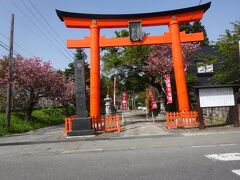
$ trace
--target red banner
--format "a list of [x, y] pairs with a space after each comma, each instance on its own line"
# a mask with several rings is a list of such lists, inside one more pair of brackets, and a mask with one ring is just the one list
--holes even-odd
[[167, 104], [171, 104], [173, 101], [172, 95], [171, 84], [170, 75], [166, 75], [165, 77], [166, 89], [167, 100]]
[[154, 90], [150, 89], [148, 91], [149, 94], [150, 104], [151, 109], [157, 109], [157, 104], [154, 98], [153, 91]]
[[114, 92], [113, 99], [114, 107], [116, 107], [116, 77], [114, 77]]
[[122, 92], [122, 110], [127, 110], [128, 108], [128, 96], [127, 92]]

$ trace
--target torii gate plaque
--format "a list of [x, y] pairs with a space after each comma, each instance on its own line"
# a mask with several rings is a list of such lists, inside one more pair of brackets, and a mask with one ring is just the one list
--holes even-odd
[[[189, 103], [184, 67], [181, 44], [183, 42], [195, 42], [204, 40], [204, 34], [201, 32], [197, 33], [187, 34], [184, 32], [179, 32], [179, 24], [200, 20], [211, 5], [211, 2], [201, 5], [182, 9], [160, 12], [136, 14], [116, 14], [112, 15], [108, 14], [91, 14], [67, 12], [56, 10], [57, 14], [61, 21], [64, 21], [67, 28], [86, 28], [90, 29], [90, 36], [80, 40], [67, 40], [67, 48], [90, 48], [90, 116], [95, 117], [100, 116], [100, 54], [99, 49], [103, 47], [126, 46], [152, 45], [157, 44], [172, 44], [172, 55], [177, 92], [179, 111], [190, 111]], [[133, 42], [128, 38], [107, 38], [103, 36], [100, 36], [100, 29], [105, 28], [127, 28], [130, 21], [141, 21], [141, 26], [151, 26], [168, 25], [170, 31], [160, 36], [144, 36], [141, 41]]]

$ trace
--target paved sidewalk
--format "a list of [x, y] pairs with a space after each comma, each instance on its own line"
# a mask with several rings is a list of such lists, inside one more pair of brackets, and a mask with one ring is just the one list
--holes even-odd
[[135, 136], [154, 135], [166, 135], [171, 133], [165, 128], [165, 117], [163, 116], [159, 116], [153, 119], [151, 118], [153, 117], [147, 117], [147, 115], [142, 111], [124, 111], [122, 115], [123, 122], [122, 128], [122, 132], [121, 136]]
[[84, 137], [76, 138], [77, 137], [67, 139], [67, 138], [63, 136], [64, 129], [63, 125], [55, 126], [32, 131], [25, 133], [6, 136], [0, 138], [0, 144], [9, 143], [22, 143], [20, 142], [31, 143], [52, 142], [86, 140], [96, 140], [118, 138], [143, 138], [148, 137], [150, 138], [154, 136], [158, 137], [159, 136], [177, 136], [175, 135], [184, 136], [191, 136], [204, 135], [217, 134], [236, 133], [240, 133], [240, 128], [235, 128], [231, 125], [229, 126], [225, 126], [208, 128], [201, 130], [197, 128], [185, 128], [173, 129], [169, 130], [165, 128], [165, 119], [164, 115], [158, 116], [153, 121], [152, 117], [147, 117], [145, 113], [139, 109], [135, 111], [124, 111], [121, 115], [123, 120], [122, 123], [122, 130], [120, 133], [116, 132], [98, 134], [94, 137], [88, 138]]
[[49, 141], [54, 141], [59, 140], [63, 138], [63, 132], [64, 128], [63, 125], [57, 125], [59, 126], [55, 126], [44, 128], [39, 129], [34, 131], [30, 131], [25, 133], [10, 135], [0, 137], [0, 143], [4, 143], [21, 142], [30, 142]]

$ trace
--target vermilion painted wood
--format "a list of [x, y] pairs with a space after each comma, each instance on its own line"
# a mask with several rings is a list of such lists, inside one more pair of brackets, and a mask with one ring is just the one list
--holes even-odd
[[121, 127], [121, 123], [120, 116], [118, 115], [109, 115], [107, 116], [93, 116], [91, 117], [92, 121], [92, 127], [94, 131], [105, 131], [107, 132], [112, 131], [116, 131], [120, 132], [121, 128], [120, 125]]
[[194, 111], [184, 111], [180, 112], [167, 112], [166, 115], [166, 128], [171, 129], [171, 128], [184, 127], [197, 127], [199, 126], [198, 117], [198, 113]]
[[[199, 20], [203, 17], [205, 11], [209, 8], [211, 3], [208, 3], [203, 5], [194, 7], [177, 10], [163, 12], [139, 14], [127, 15], [99, 15], [93, 14], [73, 13], [65, 12], [57, 10], [57, 13], [60, 19], [64, 22], [67, 27], [76, 28], [90, 28], [90, 38], [86, 38], [82, 40], [71, 40], [67, 42], [68, 48], [77, 48], [90, 47], [90, 116], [100, 116], [100, 69], [99, 48], [102, 47], [123, 46], [146, 45], [168, 43], [172, 43], [172, 51], [174, 70], [176, 82], [179, 108], [179, 111], [186, 110], [184, 111], [189, 111], [189, 106], [185, 75], [184, 68], [181, 45], [181, 42], [190, 42], [203, 40], [203, 33], [185, 34], [181, 34], [179, 31], [179, 24]], [[162, 36], [152, 36], [144, 37], [143, 41], [139, 42], [131, 42], [126, 38], [111, 38], [99, 37], [99, 32], [101, 28], [124, 28], [128, 27], [130, 21], [135, 21], [140, 20], [143, 27], [148, 26], [153, 26], [168, 25], [170, 32]]]
[[[95, 18], [96, 22], [97, 20], [97, 25], [101, 28], [127, 28], [129, 24], [129, 21], [141, 20], [141, 23], [143, 27], [148, 26], [153, 26], [168, 25], [174, 15], [176, 16], [177, 20], [178, 18], [179, 23], [183, 23], [200, 20], [203, 16], [204, 12], [204, 10], [201, 10], [197, 11], [178, 14], [177, 15], [173, 14], [165, 16], [161, 16], [142, 18], [138, 18], [128, 19], [130, 18], [122, 19], [99, 19]], [[68, 28], [90, 28], [93, 19], [91, 18], [79, 18], [67, 17], [63, 17], [64, 23]]]
[[100, 62], [99, 58], [100, 60], [99, 38], [99, 28], [97, 25], [93, 24], [92, 25], [90, 28], [91, 33], [90, 46], [90, 89], [90, 116], [99, 116], [100, 114]]
[[208, 2], [208, 3], [197, 6], [180, 9], [158, 12], [143, 13], [133, 14], [96, 14], [80, 13], [68, 12], [59, 10], [55, 10], [58, 16], [61, 21], [66, 21], [66, 25], [70, 27], [83, 28], [89, 28], [93, 22], [90, 21], [94, 20], [99, 22], [99, 27], [102, 28], [128, 27], [128, 21], [141, 20], [144, 27], [145, 26], [164, 25], [168, 25], [168, 22], [170, 22], [172, 18], [172, 16], [175, 16], [179, 21], [181, 23], [187, 22], [194, 21], [201, 19], [205, 11], [206, 12], [210, 7], [212, 2]]
[[188, 95], [186, 80], [185, 75], [185, 70], [183, 57], [182, 53], [181, 42], [180, 38], [179, 25], [177, 20], [172, 20], [169, 25], [169, 29], [172, 37], [172, 57], [174, 73], [175, 78], [176, 86], [178, 101], [178, 105], [179, 111], [189, 111], [190, 109]]
[[[99, 41], [99, 47], [108, 47], [127, 46], [135, 46], [146, 45], [165, 44], [170, 44], [172, 43], [172, 39], [170, 33], [164, 33], [164, 35], [160, 36], [144, 36], [142, 41], [138, 42], [131, 42], [129, 38], [128, 37], [118, 38], [107, 38], [104, 36], [100, 36]], [[187, 34], [184, 32], [180, 32], [180, 40], [183, 44], [184, 42], [203, 41], [204, 39], [204, 34], [201, 32], [197, 33]], [[67, 40], [67, 48], [90, 48], [90, 37], [85, 37], [84, 39], [80, 40]]]

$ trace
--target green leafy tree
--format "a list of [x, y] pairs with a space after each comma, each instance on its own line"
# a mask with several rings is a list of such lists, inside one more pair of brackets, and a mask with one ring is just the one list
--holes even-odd
[[[67, 77], [71, 79], [74, 79], [74, 65], [73, 63], [69, 63], [67, 68], [65, 68], [65, 69], [62, 73]], [[86, 61], [87, 56], [83, 49], [77, 49], [75, 54], [75, 58], [79, 60], [85, 60], [85, 63]], [[90, 72], [89, 65], [86, 63], [85, 64], [86, 78], [86, 82], [89, 83], [90, 76]]]
[[[90, 68], [88, 63], [86, 62], [87, 56], [83, 49], [77, 49], [75, 55], [75, 59], [81, 60], [85, 60], [85, 74], [86, 90], [87, 106], [86, 104], [87, 108], [87, 109], [89, 113], [89, 94], [90, 92], [88, 91], [90, 86]], [[65, 70], [61, 73], [63, 74], [69, 79], [73, 80], [74, 82], [75, 78], [74, 66], [73, 62], [71, 63], [69, 63], [67, 68], [65, 68]], [[75, 97], [74, 99], [73, 104], [75, 104]]]
[[205, 28], [202, 24], [201, 21], [195, 21], [197, 22], [189, 23], [185, 23], [180, 25], [180, 31], [186, 31], [186, 33], [190, 33], [203, 32], [204, 34], [204, 41], [201, 42], [201, 45], [204, 46], [208, 46], [209, 44], [209, 40], [207, 36], [207, 34]]
[[[102, 50], [104, 54], [101, 58], [103, 62], [103, 73], [107, 76], [111, 77], [112, 76], [117, 76], [118, 78], [118, 90], [124, 90], [128, 91], [132, 90], [136, 92], [141, 91], [145, 88], [146, 83], [149, 82], [147, 77], [142, 72], [141, 68], [144, 64], [145, 59], [147, 58], [148, 54], [151, 50], [151, 46], [138, 46], [134, 47], [128, 46], [130, 47], [120, 47], [106, 48]], [[115, 32], [117, 38], [118, 37], [128, 37], [130, 33], [126, 30], [122, 30], [118, 32]]]
[[219, 57], [215, 57], [215, 61], [217, 62], [217, 67], [214, 71], [214, 75], [212, 79], [216, 84], [239, 84], [240, 82], [240, 65], [239, 50], [240, 30], [240, 21], [235, 21], [237, 22], [231, 23], [233, 27], [233, 30], [226, 30], [224, 36], [223, 34], [217, 42], [216, 45], [218, 49]]
[[[119, 84], [121, 84], [121, 90], [125, 90], [137, 93], [142, 91], [149, 85], [153, 86], [158, 90], [159, 94], [164, 91], [164, 77], [166, 73], [172, 73], [172, 68], [167, 67], [172, 67], [171, 56], [171, 46], [167, 45], [158, 45], [156, 46], [151, 46], [121, 47], [107, 48], [103, 50], [104, 54], [102, 57], [103, 63], [103, 69], [107, 76], [118, 76]], [[185, 64], [186, 70], [190, 63], [191, 55], [199, 46], [198, 42], [197, 44], [186, 43], [182, 44], [184, 53]], [[125, 37], [129, 35], [128, 31], [124, 30], [116, 32], [116, 37]], [[191, 77], [190, 80], [196, 80]], [[169, 72], [165, 72], [168, 68]]]

